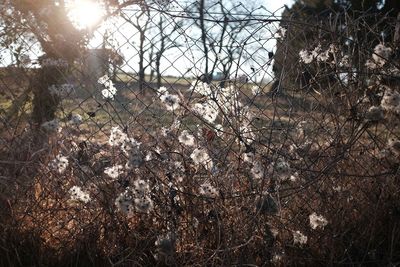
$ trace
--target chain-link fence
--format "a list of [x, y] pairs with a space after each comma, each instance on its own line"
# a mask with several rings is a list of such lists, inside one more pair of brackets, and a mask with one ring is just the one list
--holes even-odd
[[48, 265], [112, 266], [191, 265], [251, 266], [286, 265], [396, 265], [399, 261], [399, 161], [400, 145], [398, 128], [400, 108], [399, 81], [399, 25], [394, 17], [327, 11], [302, 17], [286, 12], [282, 18], [264, 8], [218, 2], [208, 6], [201, 0], [195, 3], [138, 5], [123, 7], [92, 33], [84, 49], [70, 49], [72, 40], [58, 36], [51, 49], [43, 48], [45, 41], [22, 35], [1, 48], [2, 64], [0, 71], [0, 117], [1, 121], [0, 194], [1, 264], [5, 266]]

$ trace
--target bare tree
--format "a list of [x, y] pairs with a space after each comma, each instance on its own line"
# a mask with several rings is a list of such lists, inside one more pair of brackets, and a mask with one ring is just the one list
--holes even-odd
[[[220, 85], [222, 87], [224, 87], [226, 82], [229, 78], [234, 61], [241, 55], [241, 52], [246, 44], [243, 34], [246, 28], [251, 27], [251, 20], [246, 18], [251, 18], [253, 11], [248, 10], [240, 3], [232, 8], [228, 9], [220, 2], [219, 2], [221, 14], [224, 16], [223, 25], [219, 41], [219, 46], [210, 46], [214, 54], [216, 59], [211, 70], [211, 74], [215, 72], [217, 66], [220, 66], [222, 69], [222, 75]], [[236, 22], [229, 22], [234, 20], [234, 14], [241, 12], [244, 14], [245, 18], [241, 20]]]
[[[247, 8], [241, 3], [233, 6], [230, 2], [228, 3], [221, 0], [210, 2], [204, 0], [200, 0], [187, 7], [187, 13], [193, 17], [194, 24], [198, 29], [200, 33], [201, 47], [204, 58], [204, 69], [201, 78], [204, 82], [211, 82], [214, 78], [216, 69], [222, 70], [222, 77], [221, 86], [225, 86], [225, 80], [228, 80], [235, 61], [238, 60], [246, 44], [245, 33], [250, 31], [251, 28], [256, 26], [249, 18], [257, 11], [262, 9], [255, 7], [258, 2], [250, 2]], [[219, 27], [211, 27], [215, 21]]]
[[170, 37], [176, 32], [176, 30], [182, 26], [182, 20], [174, 21], [172, 26], [165, 18], [161, 13], [157, 25], [157, 34], [159, 37], [158, 41], [153, 45], [157, 46], [157, 51], [155, 54], [155, 70], [157, 77], [157, 87], [160, 87], [162, 83], [161, 62], [164, 55], [167, 50], [174, 48], [179, 47], [179, 44], [174, 40]]
[[138, 31], [139, 37], [139, 43], [137, 48], [138, 50], [139, 63], [138, 78], [139, 89], [140, 93], [144, 93], [145, 77], [145, 71], [149, 64], [145, 64], [145, 56], [147, 52], [153, 46], [146, 46], [146, 35], [150, 28], [151, 17], [150, 16], [150, 10], [148, 5], [140, 5], [140, 12], [135, 13], [135, 15], [128, 17], [125, 13], [121, 13], [121, 17], [128, 23], [134, 27]]
[[[26, 0], [19, 1], [6, 1], [2, 6], [0, 20], [4, 31], [0, 36], [0, 41], [2, 46], [7, 47], [18, 42], [22, 39], [27, 46], [33, 43], [38, 43], [43, 53], [40, 59], [41, 68], [36, 72], [36, 76], [32, 81], [28, 89], [32, 91], [33, 95], [33, 108], [32, 117], [34, 122], [38, 125], [45, 121], [51, 120], [55, 118], [55, 113], [60, 100], [50, 94], [48, 88], [53, 85], [62, 84], [74, 61], [81, 55], [82, 50], [86, 50], [86, 42], [91, 35], [91, 31], [77, 29], [73, 24], [68, 16], [68, 11], [64, 0], [59, 1], [41, 0], [34, 1]], [[107, 13], [103, 19], [118, 13], [123, 8], [137, 2], [128, 0], [120, 3], [113, 0], [106, 0], [105, 3]], [[49, 62], [65, 62], [62, 64], [49, 64]], [[95, 29], [101, 22], [94, 26]]]

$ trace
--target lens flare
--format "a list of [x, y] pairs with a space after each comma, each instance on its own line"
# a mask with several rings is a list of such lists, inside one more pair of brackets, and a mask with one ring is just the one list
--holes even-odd
[[70, 19], [77, 28], [82, 29], [89, 28], [93, 26], [98, 23], [104, 14], [104, 10], [99, 2], [86, 0], [76, 0], [71, 2], [68, 6], [68, 15]]

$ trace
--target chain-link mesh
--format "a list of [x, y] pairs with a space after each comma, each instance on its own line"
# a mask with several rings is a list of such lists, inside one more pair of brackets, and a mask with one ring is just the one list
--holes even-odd
[[396, 18], [361, 15], [355, 18], [345, 13], [324, 12], [304, 19], [293, 16], [278, 17], [264, 8], [253, 9], [242, 4], [225, 6], [221, 1], [206, 7], [200, 3], [166, 6], [158, 5], [131, 6], [120, 10], [91, 34], [91, 40], [73, 61], [43, 53], [42, 43], [34, 38], [20, 37], [14, 45], [1, 46], [0, 91], [0, 116], [1, 120], [0, 193], [1, 264], [6, 266], [73, 264], [81, 266], [212, 265], [264, 266], [273, 265], [396, 265], [399, 260], [399, 238], [398, 221], [400, 216], [398, 175], [400, 146], [398, 126], [400, 112], [398, 42], [395, 37]]

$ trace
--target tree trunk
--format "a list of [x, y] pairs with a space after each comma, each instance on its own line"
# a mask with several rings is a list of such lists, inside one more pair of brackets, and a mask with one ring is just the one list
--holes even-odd
[[139, 55], [139, 74], [139, 90], [142, 95], [144, 92], [145, 75], [144, 68], [144, 44], [145, 38], [144, 31], [140, 31], [140, 36]]
[[201, 34], [201, 41], [202, 41], [205, 59], [205, 68], [203, 76], [204, 78], [204, 82], [209, 83], [211, 82], [209, 71], [209, 68], [208, 47], [206, 39], [206, 31], [204, 21], [204, 20], [205, 0], [200, 0], [199, 13], [200, 24]]
[[37, 78], [32, 87], [33, 95], [33, 106], [32, 117], [34, 122], [38, 125], [40, 125], [44, 122], [52, 120], [55, 118], [55, 115], [60, 99], [50, 93], [49, 88], [50, 86], [59, 84], [65, 70], [63, 68], [65, 67], [49, 66], [42, 66], [37, 75]]
[[161, 78], [162, 80], [160, 67], [161, 55], [160, 57], [157, 53], [156, 62], [156, 66], [157, 82], [157, 87], [160, 88], [161, 86], [161, 81], [162, 83]]

